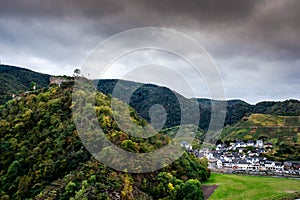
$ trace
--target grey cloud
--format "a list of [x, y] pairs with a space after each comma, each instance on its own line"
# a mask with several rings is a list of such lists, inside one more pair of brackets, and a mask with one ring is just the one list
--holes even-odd
[[[147, 26], [156, 26], [173, 28], [188, 34], [194, 38], [207, 49], [221, 70], [226, 88], [227, 96], [231, 98], [245, 98], [252, 102], [266, 98], [282, 99], [291, 97], [300, 98], [298, 94], [299, 88], [300, 29], [300, 1], [296, 0], [228, 0], [224, 1], [216, 0], [152, 0], [148, 1], [130, 0], [119, 1], [115, 0], [89, 0], [85, 1], [77, 0], [63, 0], [59, 1], [47, 0], [42, 1], [36, 0], [12, 0], [0, 2], [0, 59], [8, 64], [31, 65], [36, 69], [49, 70], [49, 66], [59, 66], [52, 72], [63, 71], [69, 71], [73, 66], [81, 64], [92, 49], [104, 39], [119, 32], [132, 28]], [[173, 45], [179, 46], [183, 44], [179, 42]], [[121, 44], [125, 46], [127, 41]]]
[[33, 17], [31, 16], [40, 17], [54, 17], [75, 16], [82, 15], [91, 16], [95, 16], [99, 17], [100, 16], [114, 14], [118, 12], [122, 9], [121, 5], [117, 1], [103, 0], [99, 1], [95, 0], [87, 0], [83, 1], [79, 0], [63, 0], [59, 1], [45, 0], [39, 1], [41, 0], [29, 0], [25, 1], [21, 0], [11, 0], [9, 1], [1, 1], [0, 6], [1, 4], [0, 11], [0, 15], [9, 16], [22, 16]]
[[93, 17], [94, 16], [98, 17], [100, 16], [117, 14], [121, 12], [129, 14], [137, 13], [138, 14], [142, 13], [146, 14], [151, 12], [157, 15], [165, 15], [167, 18], [176, 15], [180, 15], [198, 20], [216, 20], [235, 19], [248, 14], [255, 6], [259, 1], [255, 0], [251, 1], [245, 0], [229, 0], [225, 1], [213, 0], [188, 0], [184, 1], [180, 0], [166, 0], [162, 1], [156, 0], [149, 1], [131, 0], [125, 0], [121, 1], [115, 0], [88, 0], [84, 1], [78, 0], [63, 0], [59, 1], [45, 0], [41, 1], [37, 0], [28, 0], [26, 1], [20, 0], [1, 1], [1, 15], [30, 15], [43, 16], [47, 15], [56, 16], [75, 14], [82, 14]]
[[268, 50], [267, 48], [272, 49], [276, 51], [279, 59], [287, 59], [300, 57], [300, 42], [299, 38], [300, 32], [300, 11], [299, 13], [300, 6], [300, 2], [296, 0], [287, 1], [277, 0], [271, 1], [264, 1], [258, 5], [256, 11], [251, 18], [247, 19], [247, 24], [242, 31], [242, 38], [248, 42], [254, 41], [259, 44], [260, 47], [264, 47]]
[[[0, 45], [1, 59], [5, 60], [9, 60], [9, 58], [24, 55], [23, 60], [24, 64], [20, 63], [19, 65], [24, 65], [31, 57], [35, 57], [41, 60], [49, 60], [54, 65], [62, 67], [71, 64], [78, 66], [85, 58], [89, 52], [101, 38], [100, 34], [95, 38], [94, 34], [89, 32], [88, 27], [88, 23], [82, 18], [80, 22], [78, 19], [58, 20], [55, 18], [46, 18], [42, 20], [31, 18], [26, 18], [17, 20], [14, 18], [4, 17], [0, 19]], [[81, 25], [73, 25], [79, 22]]]
[[166, 0], [162, 1], [156, 0], [147, 1], [133, 0], [115, 1], [117, 0], [104, 0], [100, 1], [94, 0], [83, 1], [77, 0], [64, 0], [55, 2], [48, 0], [44, 1], [30, 0], [26, 1], [19, 0], [3, 1], [0, 4], [0, 16], [3, 15], [24, 17], [34, 17], [43, 23], [44, 18], [56, 18], [63, 21], [69, 17], [74, 18], [83, 17], [93, 22], [92, 32], [100, 31], [108, 36], [115, 33], [131, 28], [145, 26], [151, 26], [174, 27], [184, 31], [189, 30], [204, 33], [204, 37], [208, 37], [211, 35], [216, 35], [219, 41], [213, 51], [222, 55], [229, 55], [228, 47], [232, 47], [240, 53], [244, 51], [248, 53], [261, 49], [266, 56], [272, 56], [274, 53], [281, 58], [294, 57], [299, 57], [299, 46], [298, 35], [300, 35], [300, 11], [299, 13], [300, 4], [298, 0], [291, 0], [287, 1], [281, 0], [229, 0], [225, 1], [213, 0]]
[[[249, 102], [255, 103], [255, 102], [267, 100], [284, 100], [290, 98], [299, 99], [300, 79], [298, 78], [300, 75], [299, 67], [300, 61], [293, 61], [289, 62], [283, 61], [278, 62], [276, 61], [263, 61], [250, 58], [241, 57], [236, 59], [231, 59], [218, 63], [224, 67], [221, 69], [223, 76], [223, 81], [225, 85], [227, 97], [230, 98], [238, 98], [245, 99]], [[249, 66], [245, 65], [246, 62]]]

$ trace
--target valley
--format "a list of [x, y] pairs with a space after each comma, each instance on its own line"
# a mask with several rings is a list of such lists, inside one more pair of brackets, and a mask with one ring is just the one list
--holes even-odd
[[[199, 126], [195, 127], [189, 124], [180, 124], [180, 108], [177, 98], [188, 104], [190, 100], [179, 94], [167, 88], [151, 84], [144, 84], [120, 80], [121, 91], [125, 94], [133, 88], [141, 85], [133, 94], [128, 105], [118, 99], [112, 98], [112, 92], [118, 80], [85, 80], [96, 85], [98, 90], [95, 105], [90, 108], [97, 112], [97, 121], [111, 142], [126, 151], [134, 153], [145, 153], [154, 151], [170, 143], [181, 126], [186, 136], [196, 134], [193, 143], [184, 143], [184, 137], [181, 138], [181, 146], [187, 150], [178, 160], [160, 170], [139, 174], [134, 174], [117, 171], [96, 160], [84, 146], [81, 141], [75, 126], [72, 110], [76, 106], [72, 100], [74, 77], [45, 75], [15, 67], [0, 65], [1, 86], [0, 125], [1, 146], [0, 183], [0, 193], [1, 199], [22, 199], [27, 198], [46, 199], [108, 199], [180, 199], [191, 194], [191, 198], [203, 199], [201, 185], [220, 184], [210, 199], [220, 198], [223, 194], [224, 199], [233, 198], [222, 193], [218, 194], [227, 183], [222, 177], [226, 175], [211, 174], [211, 170], [248, 171], [262, 172], [271, 171], [293, 176], [298, 174], [299, 152], [299, 128], [300, 102], [296, 100], [288, 100], [280, 102], [263, 102], [253, 105], [240, 100], [230, 100], [226, 101], [227, 112], [222, 132], [215, 145], [208, 145], [204, 143], [210, 121], [211, 110], [215, 100], [198, 98], [200, 114]], [[164, 127], [155, 136], [144, 139], [134, 137], [128, 134], [119, 127], [112, 115], [113, 111], [110, 107], [112, 101], [116, 102], [118, 107], [128, 107], [130, 111], [130, 118], [136, 125], [145, 126], [150, 123], [149, 109], [156, 104], [163, 105], [168, 113]], [[274, 196], [263, 196], [267, 199], [291, 197], [299, 197], [298, 192], [294, 187], [288, 185], [285, 189]], [[241, 193], [241, 198], [247, 194], [247, 186], [243, 186], [245, 193]], [[189, 187], [195, 188], [194, 193], [187, 193]], [[243, 178], [234, 178], [236, 183], [240, 181], [244, 182]], [[272, 185], [273, 179], [270, 180], [266, 185]], [[225, 193], [234, 188], [226, 188]], [[131, 161], [123, 160], [124, 164]], [[123, 115], [119, 113], [121, 121]], [[82, 95], [85, 91], [79, 91]]]

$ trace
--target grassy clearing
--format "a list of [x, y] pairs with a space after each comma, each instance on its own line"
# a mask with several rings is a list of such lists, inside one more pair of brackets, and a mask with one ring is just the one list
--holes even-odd
[[236, 175], [222, 174], [212, 173], [212, 174], [208, 182], [205, 183], [205, 185], [220, 185], [211, 196], [209, 200], [221, 200], [243, 199], [247, 199], [251, 200], [264, 199], [264, 200], [271, 199], [294, 199], [300, 195], [300, 180], [296, 180], [283, 178], [259, 177], [252, 176]]

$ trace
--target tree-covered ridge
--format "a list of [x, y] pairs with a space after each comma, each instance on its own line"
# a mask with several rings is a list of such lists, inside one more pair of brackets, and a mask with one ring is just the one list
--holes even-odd
[[286, 101], [277, 102], [269, 101], [265, 101], [257, 103], [254, 107], [252, 113], [258, 113], [275, 115], [292, 116], [299, 116], [300, 114], [300, 102], [297, 100], [284, 100]]
[[32, 82], [36, 84], [36, 89], [39, 89], [48, 86], [49, 82], [49, 75], [39, 73], [23, 68], [16, 67], [5, 65], [1, 65], [0, 63], [0, 105], [11, 99], [13, 94], [17, 95], [28, 90], [33, 89], [30, 87]]
[[[180, 125], [181, 121], [181, 112], [179, 101], [189, 104], [191, 100], [186, 98], [179, 94], [167, 88], [151, 84], [145, 84], [122, 80], [110, 79], [112, 80], [96, 80], [94, 81], [99, 91], [107, 95], [112, 94], [117, 84], [120, 89], [119, 92], [120, 96], [124, 95], [125, 96], [133, 92], [129, 102], [129, 105], [134, 108], [139, 115], [148, 121], [150, 121], [148, 112], [150, 107], [156, 104], [163, 105], [168, 113], [165, 128], [169, 128]], [[252, 105], [240, 100], [228, 100], [226, 103], [226, 116], [224, 126], [234, 124], [241, 120], [244, 116], [248, 116], [254, 113], [294, 116], [300, 115], [300, 101], [296, 100], [288, 100], [280, 102], [261, 102], [255, 105]], [[210, 106], [219, 101], [207, 99], [199, 98], [198, 99], [200, 113], [199, 128], [207, 131], [210, 121], [212, 107]]]
[[[148, 113], [150, 107], [155, 104], [163, 105], [168, 113], [165, 128], [168, 128], [180, 125], [181, 115], [181, 111], [178, 99], [183, 102], [190, 103], [190, 100], [175, 92], [167, 88], [151, 84], [143, 84], [130, 81], [112, 79], [110, 80], [94, 80], [95, 84], [97, 84], [99, 91], [107, 95], [112, 94], [117, 83], [120, 88], [120, 96], [127, 95], [135, 88], [143, 86], [134, 92], [129, 101], [129, 105], [135, 109], [138, 115], [145, 119], [149, 122], [150, 121], [149, 112]], [[4, 65], [0, 65], [0, 105], [11, 99], [13, 94], [19, 95], [20, 92], [30, 90], [31, 83], [35, 83], [37, 89], [45, 87], [49, 84], [49, 79], [50, 75], [43, 74], [31, 71], [27, 69]], [[297, 100], [288, 100], [280, 102], [269, 101], [257, 103], [256, 105], [252, 105], [240, 100], [228, 100], [226, 109], [227, 109], [226, 117], [224, 125], [231, 125], [236, 123], [245, 116], [249, 116], [253, 113], [260, 113], [264, 114], [293, 116], [300, 115], [300, 102]], [[200, 98], [197, 100], [199, 104], [200, 115], [199, 128], [207, 131], [210, 121], [212, 100]]]
[[[187, 193], [186, 189], [190, 184], [195, 188], [194, 195], [190, 194], [195, 199], [202, 199], [202, 193], [199, 187], [200, 182], [206, 181], [209, 176], [205, 163], [186, 153], [179, 159], [172, 164], [160, 170], [144, 174], [129, 174], [116, 171], [95, 160], [82, 144], [75, 127], [72, 116], [72, 87], [62, 87], [52, 86], [23, 96], [19, 99], [10, 100], [4, 105], [0, 106], [0, 134], [1, 140], [0, 149], [1, 153], [0, 174], [0, 195], [2, 199], [24, 199], [28, 198], [43, 199], [147, 199], [155, 198], [178, 199]], [[109, 106], [112, 99], [106, 95], [98, 93], [96, 97], [95, 109], [100, 126], [104, 129], [107, 137], [119, 147], [131, 152], [149, 152], [167, 144], [171, 139], [164, 134], [158, 134], [148, 139], [137, 139], [120, 130], [111, 115], [112, 111]], [[136, 124], [142, 125], [147, 122], [142, 119], [131, 109], [131, 117]]]

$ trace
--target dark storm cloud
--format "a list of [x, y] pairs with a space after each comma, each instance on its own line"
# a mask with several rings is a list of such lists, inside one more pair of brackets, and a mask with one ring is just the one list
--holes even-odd
[[125, 0], [121, 1], [113, 0], [87, 0], [83, 1], [79, 0], [63, 0], [59, 1], [47, 0], [29, 0], [25, 1], [21, 0], [12, 0], [8, 1], [1, 1], [1, 15], [9, 14], [7, 15], [49, 15], [53, 16], [60, 15], [65, 15], [82, 13], [88, 16], [99, 16], [111, 14], [116, 14], [123, 11], [130, 11], [127, 13], [133, 13], [132, 9], [137, 13], [139, 9], [141, 13], [150, 12], [154, 12], [159, 15], [165, 15], [165, 17], [177, 15], [179, 14], [189, 18], [192, 18], [208, 20], [225, 20], [229, 18], [234, 18], [241, 17], [250, 12], [258, 1], [254, 0], [250, 1], [246, 0], [229, 0], [225, 1], [213, 0], [188, 0], [184, 1], [180, 0], [165, 0], [161, 1], [157, 0], [148, 1], [134, 0]]
[[[230, 22], [230, 20], [239, 20], [250, 14], [255, 6], [257, 1], [237, 0], [224, 1], [214, 0], [204, 0], [206, 1], [192, 0], [183, 1], [179, 0], [167, 0], [163, 1], [137, 1], [145, 11], [149, 9], [154, 12], [159, 16], [165, 14], [167, 19], [171, 19], [172, 17], [181, 18], [184, 20], [190, 20], [202, 22], [211, 22], [213, 21], [217, 23], [224, 22]], [[160, 19], [163, 21], [165, 19]]]
[[91, 20], [95, 22], [92, 32], [97, 32], [101, 30], [102, 34], [109, 35], [131, 28], [143, 26], [152, 26], [175, 27], [179, 29], [188, 30], [199, 32], [204, 32], [205, 36], [216, 35], [219, 40], [212, 51], [221, 56], [238, 52], [248, 54], [261, 49], [264, 55], [272, 57], [274, 53], [281, 59], [288, 59], [300, 56], [300, 44], [298, 37], [300, 34], [300, 1], [296, 0], [285, 1], [281, 0], [228, 0], [224, 1], [216, 0], [189, 0], [185, 1], [181, 0], [153, 0], [149, 1], [133, 0], [125, 0], [121, 1], [111, 0], [89, 0], [85, 1], [75, 0], [50, 1], [50, 0], [43, 1], [31, 0], [26, 1], [20, 0], [14, 0], [10, 1], [2, 1], [0, 8], [0, 15], [4, 16], [46, 18], [61, 18], [62, 20], [68, 17], [83, 17]]
[[252, 17], [247, 20], [247, 25], [242, 31], [243, 35], [243, 39], [249, 42], [253, 41], [259, 44], [260, 47], [264, 46], [275, 50], [278, 54], [280, 59], [300, 58], [300, 42], [299, 38], [300, 32], [300, 11], [299, 13], [300, 5], [300, 1], [295, 0], [287, 1], [283, 1], [275, 0], [273, 1], [265, 1], [260, 3]]
[[85, 1], [77, 0], [63, 0], [59, 1], [47, 0], [42, 1], [36, 0], [11, 0], [0, 2], [0, 16], [4, 16], [20, 18], [24, 17], [45, 18], [58, 18], [63, 19], [67, 17], [82, 17], [87, 18], [96, 22], [101, 21], [105, 24], [114, 24], [108, 28], [112, 30], [101, 30], [113, 33], [118, 32], [125, 29], [143, 26], [182, 26], [186, 27], [190, 24], [189, 28], [198, 30], [200, 25], [214, 23], [234, 23], [244, 18], [250, 14], [255, 7], [257, 1], [239, 0], [229, 0], [225, 1], [213, 0], [189, 0], [185, 1], [179, 0], [153, 0], [149, 1], [133, 0], [124, 0], [120, 1], [114, 0], [89, 0]]
[[99, 1], [95, 0], [87, 0], [83, 1], [79, 0], [63, 0], [59, 1], [47, 0], [25, 0], [27, 1], [19, 0], [12, 0], [10, 1], [2, 1], [1, 4], [0, 11], [1, 11], [0, 15], [17, 16], [27, 16], [31, 17], [33, 16], [38, 17], [42, 16], [47, 17], [61, 17], [71, 15], [76, 15], [83, 14], [89, 16], [97, 16], [97, 17], [105, 15], [112, 14], [119, 12], [119, 9], [122, 9], [121, 4], [115, 1], [115, 2], [107, 0], [103, 0]]
[[[183, 32], [191, 36], [204, 46], [212, 56], [222, 72], [226, 89], [231, 98], [237, 97], [242, 98], [246, 96], [253, 102], [267, 97], [253, 97], [255, 93], [267, 95], [276, 99], [281, 99], [285, 96], [300, 98], [296, 95], [299, 88], [299, 74], [300, 42], [299, 38], [300, 32], [300, 0], [174, 0], [124, 0], [120, 1], [114, 0], [63, 0], [59, 1], [47, 0], [12, 0], [0, 2], [0, 59], [16, 65], [31, 66], [42, 71], [48, 69], [47, 73], [59, 73], [72, 70], [72, 66], [80, 65], [92, 49], [104, 39], [119, 32], [132, 28], [147, 26], [156, 26], [172, 28]], [[274, 85], [284, 89], [284, 93], [279, 94]], [[182, 45], [179, 40], [177, 45]], [[121, 45], [127, 45], [125, 41]], [[243, 85], [246, 89], [239, 86]]]

